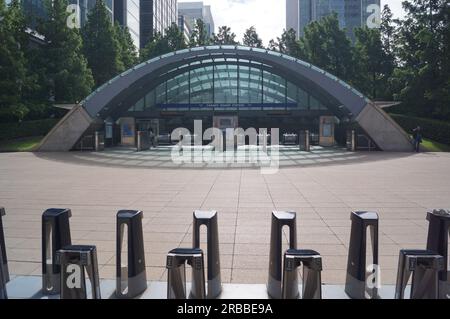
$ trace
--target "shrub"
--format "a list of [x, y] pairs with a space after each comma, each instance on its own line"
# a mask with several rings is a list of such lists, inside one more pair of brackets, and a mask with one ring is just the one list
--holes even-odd
[[413, 129], [419, 126], [421, 127], [423, 137], [443, 144], [450, 145], [450, 123], [431, 119], [421, 118], [408, 116], [404, 115], [394, 114], [389, 114], [407, 133], [412, 134]]
[[19, 138], [38, 136], [43, 136], [47, 134], [56, 124], [60, 120], [56, 119], [43, 119], [45, 120], [27, 121], [15, 123], [0, 123], [0, 140], [7, 140]]

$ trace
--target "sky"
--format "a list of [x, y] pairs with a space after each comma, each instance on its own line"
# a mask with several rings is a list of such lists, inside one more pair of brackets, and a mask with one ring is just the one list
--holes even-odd
[[[211, 5], [212, 12], [216, 27], [216, 31], [218, 26], [226, 25], [231, 27], [233, 32], [237, 35], [237, 39], [241, 42], [245, 30], [254, 25], [258, 33], [263, 40], [266, 46], [271, 39], [279, 37], [285, 28], [286, 13], [285, 0], [203, 0], [204, 4]], [[402, 0], [381, 0], [381, 6], [388, 4], [393, 12], [395, 17], [399, 18], [403, 16], [403, 12], [401, 4]], [[190, 2], [196, 0], [180, 0], [177, 2]]]

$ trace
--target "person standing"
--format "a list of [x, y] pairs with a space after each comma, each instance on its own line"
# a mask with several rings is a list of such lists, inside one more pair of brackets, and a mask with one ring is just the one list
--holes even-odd
[[156, 147], [155, 142], [155, 136], [153, 132], [153, 129], [151, 128], [149, 128], [149, 133], [150, 147]]
[[413, 130], [413, 139], [415, 151], [418, 153], [420, 152], [420, 144], [423, 142], [421, 128], [419, 125], [418, 127]]

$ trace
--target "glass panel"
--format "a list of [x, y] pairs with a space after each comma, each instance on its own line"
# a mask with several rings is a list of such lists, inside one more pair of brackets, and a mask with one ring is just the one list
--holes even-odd
[[302, 88], [298, 88], [297, 97], [297, 99], [298, 107], [303, 110], [307, 110], [308, 108], [308, 93], [304, 90]]
[[237, 86], [237, 65], [215, 65], [215, 104], [236, 104], [237, 102], [238, 89]]
[[164, 83], [160, 85], [156, 88], [156, 104], [164, 104], [166, 101], [165, 89], [166, 83]]
[[152, 90], [151, 92], [146, 95], [145, 100], [145, 109], [155, 108], [155, 90]]
[[213, 103], [213, 67], [212, 66], [208, 67], [205, 67], [191, 71], [191, 104], [209, 104]]
[[134, 108], [134, 111], [143, 111], [144, 109], [144, 99], [140, 99], [142, 100], [139, 100], [136, 104]]
[[270, 73], [264, 70], [264, 92], [263, 103], [272, 104], [283, 104], [283, 108], [286, 101], [285, 101], [286, 81], [279, 76]]
[[253, 68], [246, 66], [240, 66], [239, 96], [239, 102], [246, 104], [261, 104], [262, 100], [262, 81], [261, 70]]
[[298, 99], [297, 94], [297, 86], [289, 82], [288, 81], [287, 92], [287, 102], [289, 107], [298, 107], [297, 100]]
[[321, 104], [315, 97], [311, 96], [310, 97], [310, 105], [311, 103], [310, 108], [311, 110], [315, 110], [316, 111], [321, 109]]

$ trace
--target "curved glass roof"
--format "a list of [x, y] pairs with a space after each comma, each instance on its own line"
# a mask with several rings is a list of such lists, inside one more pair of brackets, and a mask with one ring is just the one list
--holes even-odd
[[196, 68], [190, 69], [167, 80], [145, 94], [143, 98], [131, 107], [129, 111], [142, 111], [154, 108], [173, 108], [194, 105], [202, 109], [211, 109], [213, 104], [222, 104], [239, 105], [243, 107], [261, 106], [265, 108], [289, 107], [302, 109], [327, 110], [325, 104], [310, 96], [305, 89], [299, 87], [278, 75], [272, 73], [252, 65], [251, 61], [246, 60], [248, 65], [240, 65], [236, 59], [224, 61], [218, 58], [218, 63], [206, 66], [199, 64]]
[[167, 106], [189, 104], [264, 104], [269, 107], [273, 104], [283, 104], [287, 107], [294, 107], [312, 109], [320, 109], [326, 106], [341, 110], [348, 116], [355, 118], [369, 101], [359, 92], [338, 78], [308, 63], [280, 53], [263, 49], [240, 46], [228, 46], [224, 45], [192, 48], [169, 53], [152, 59], [136, 66], [102, 85], [81, 103], [88, 113], [94, 117], [105, 118], [113, 114], [120, 114], [130, 109], [137, 110], [157, 107], [163, 104]]

